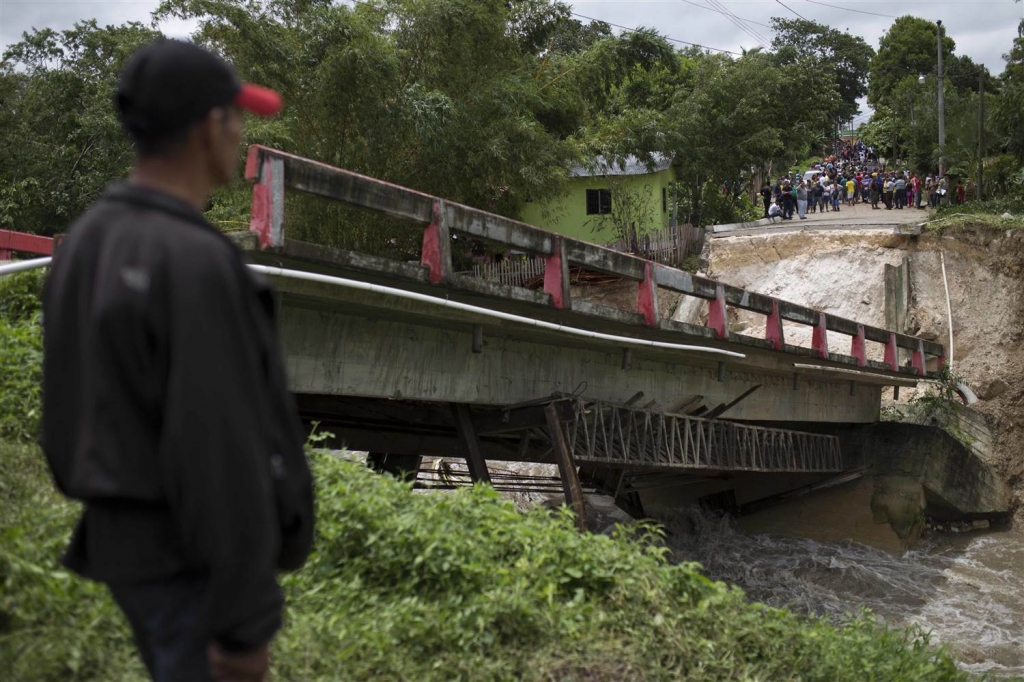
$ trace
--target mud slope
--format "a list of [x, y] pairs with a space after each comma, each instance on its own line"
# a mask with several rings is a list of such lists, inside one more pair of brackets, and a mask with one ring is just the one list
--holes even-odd
[[[711, 244], [709, 274], [715, 279], [875, 325], [885, 326], [884, 293], [884, 265], [896, 265], [909, 256], [912, 294], [908, 331], [948, 343], [948, 327], [940, 257], [944, 254], [953, 313], [954, 371], [965, 378], [983, 400], [975, 407], [997, 425], [1000, 435], [995, 465], [1014, 487], [1019, 501], [1024, 495], [1024, 360], [1021, 343], [1024, 326], [1024, 234], [970, 227], [945, 234], [926, 234], [920, 237], [900, 237], [887, 230], [847, 232], [809, 232], [714, 239]], [[764, 318], [754, 314], [730, 311], [732, 328], [753, 335], [763, 334]], [[810, 328], [791, 325], [786, 327], [787, 342], [810, 346]], [[829, 346], [839, 352], [849, 352], [849, 337], [829, 333]], [[678, 310], [676, 316], [685, 319], [700, 316], [699, 310]], [[883, 349], [876, 344], [868, 344], [872, 355], [880, 360]]]

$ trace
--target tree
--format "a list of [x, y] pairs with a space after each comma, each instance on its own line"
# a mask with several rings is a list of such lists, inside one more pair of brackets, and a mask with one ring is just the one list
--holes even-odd
[[[735, 59], [720, 55], [690, 54], [689, 81], [680, 87], [672, 105], [665, 114], [662, 127], [666, 135], [668, 148], [676, 160], [677, 187], [682, 214], [679, 218], [695, 225], [703, 225], [730, 218], [754, 170], [784, 158], [790, 164], [818, 143], [839, 98], [837, 87], [831, 74], [815, 68], [811, 60], [802, 60], [791, 66], [780, 66], [771, 54], [757, 52]], [[725, 186], [730, 189], [724, 206], [719, 199]], [[815, 92], [814, 98], [806, 98], [806, 92]], [[804, 102], [803, 106], [793, 107], [792, 102]]]
[[968, 55], [960, 55], [952, 54], [944, 64], [944, 74], [951, 84], [958, 90], [969, 90], [977, 93], [979, 89], [979, 74], [984, 82], [984, 90], [989, 93], [995, 94], [1001, 87], [999, 79], [992, 75], [986, 66], [975, 63]]
[[0, 226], [47, 235], [64, 231], [72, 220], [97, 198], [108, 183], [126, 174], [132, 155], [114, 112], [113, 95], [118, 73], [127, 56], [140, 45], [156, 36], [155, 32], [137, 23], [101, 28], [93, 21], [83, 22], [66, 31], [34, 30], [8, 49], [0, 66], [0, 148], [5, 149], [0, 169]]
[[1000, 136], [1003, 148], [1015, 157], [1018, 163], [1024, 165], [1024, 37], [1015, 38], [1011, 51], [1004, 56], [1006, 67], [1001, 77], [1002, 91], [994, 106], [994, 117]]
[[[888, 103], [896, 91], [898, 84], [909, 76], [916, 77], [937, 72], [937, 47], [938, 27], [932, 22], [908, 15], [898, 18], [886, 33], [881, 37], [878, 50], [871, 62], [868, 101], [874, 107]], [[947, 35], [943, 40], [943, 57], [947, 60], [955, 48], [955, 41]]]
[[863, 39], [819, 23], [800, 19], [788, 19], [776, 17], [770, 21], [776, 34], [771, 45], [785, 64], [792, 64], [801, 59], [807, 60], [817, 68], [823, 68], [833, 73], [839, 96], [839, 105], [834, 113], [837, 119], [848, 120], [859, 112], [857, 100], [867, 94], [869, 69], [876, 52]]

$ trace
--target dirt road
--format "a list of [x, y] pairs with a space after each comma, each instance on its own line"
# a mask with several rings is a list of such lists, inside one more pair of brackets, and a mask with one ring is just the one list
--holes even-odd
[[791, 220], [778, 220], [773, 224], [761, 224], [765, 221], [758, 221], [754, 226], [731, 229], [720, 231], [716, 229], [712, 236], [716, 238], [755, 235], [761, 234], [826, 230], [873, 229], [920, 224], [927, 220], [931, 212], [926, 209], [872, 209], [870, 205], [861, 203], [851, 207], [844, 205], [838, 213], [830, 210], [824, 213], [808, 213], [805, 221], [795, 217]]

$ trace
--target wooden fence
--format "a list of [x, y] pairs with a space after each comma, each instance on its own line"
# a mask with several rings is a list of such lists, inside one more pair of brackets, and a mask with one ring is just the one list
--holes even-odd
[[506, 259], [499, 262], [478, 264], [473, 266], [473, 275], [477, 278], [506, 285], [517, 286], [523, 286], [534, 280], [543, 279], [545, 264], [545, 258], [529, 258]]
[[659, 263], [679, 267], [688, 255], [700, 253], [703, 246], [705, 229], [686, 225], [671, 225], [664, 229], [640, 235], [634, 225], [627, 228], [625, 237], [609, 246], [615, 250], [636, 255]]

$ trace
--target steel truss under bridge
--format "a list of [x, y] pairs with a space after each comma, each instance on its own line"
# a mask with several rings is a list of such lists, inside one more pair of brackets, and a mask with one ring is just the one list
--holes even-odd
[[636, 468], [697, 469], [724, 471], [780, 472], [839, 472], [844, 470], [838, 438], [834, 436], [760, 427], [675, 414], [663, 413], [576, 398], [573, 402], [573, 418], [565, 426], [566, 438], [575, 463]]

